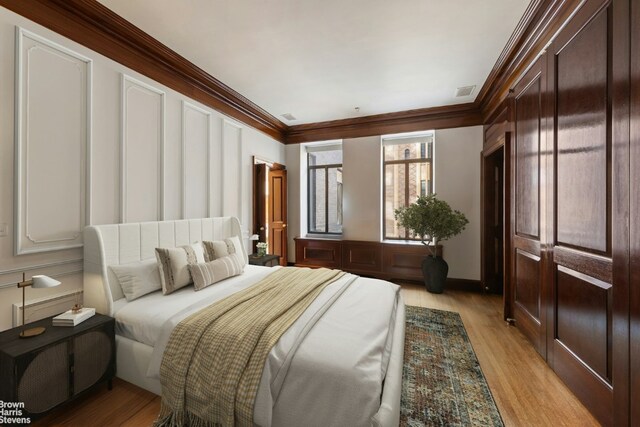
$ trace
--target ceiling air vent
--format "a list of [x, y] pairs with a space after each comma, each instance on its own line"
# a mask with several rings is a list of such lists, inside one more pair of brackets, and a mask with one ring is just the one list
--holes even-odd
[[464, 97], [468, 96], [472, 94], [476, 86], [474, 85], [470, 86], [458, 87], [455, 94], [456, 97]]
[[281, 117], [282, 117], [289, 121], [293, 121], [297, 120], [295, 116], [294, 116], [290, 113], [286, 113], [281, 115]]

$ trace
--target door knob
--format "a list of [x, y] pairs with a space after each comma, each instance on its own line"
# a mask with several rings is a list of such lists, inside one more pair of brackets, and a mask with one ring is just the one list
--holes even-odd
[[286, 228], [287, 226], [287, 224], [283, 224], [283, 226], [281, 227]]
[[264, 231], [266, 229], [264, 227], [260, 227], [260, 231]]

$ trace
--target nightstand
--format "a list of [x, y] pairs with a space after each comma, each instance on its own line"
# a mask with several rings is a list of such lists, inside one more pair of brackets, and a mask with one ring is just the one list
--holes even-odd
[[275, 255], [267, 254], [263, 256], [257, 256], [257, 254], [252, 254], [248, 256], [249, 264], [254, 265], [265, 266], [270, 267], [279, 265], [279, 256]]
[[23, 402], [22, 416], [36, 419], [60, 404], [72, 400], [106, 381], [111, 388], [111, 382], [115, 374], [115, 319], [104, 315], [97, 314], [74, 327], [51, 326], [53, 316], [29, 324], [25, 327], [45, 327], [46, 331], [41, 335], [30, 338], [19, 338], [22, 327], [14, 328], [0, 333], [0, 400], [7, 402]]

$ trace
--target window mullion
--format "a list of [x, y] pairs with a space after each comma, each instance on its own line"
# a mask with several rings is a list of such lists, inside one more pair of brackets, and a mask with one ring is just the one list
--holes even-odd
[[329, 231], [329, 177], [329, 168], [325, 166], [325, 232], [328, 233]]

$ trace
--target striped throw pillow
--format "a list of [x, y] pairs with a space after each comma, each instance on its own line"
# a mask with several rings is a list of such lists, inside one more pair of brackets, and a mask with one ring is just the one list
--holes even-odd
[[240, 240], [236, 235], [232, 237], [217, 241], [202, 241], [205, 251], [205, 255], [208, 261], [212, 261], [232, 254], [238, 254], [243, 267], [247, 264], [247, 260], [242, 256], [243, 252]]
[[175, 248], [156, 248], [156, 258], [158, 263], [163, 293], [165, 295], [169, 294], [192, 283], [192, 279], [188, 269], [188, 265], [205, 262], [204, 251], [201, 243], [196, 243], [192, 245], [186, 245]]
[[235, 253], [204, 263], [200, 263], [189, 265], [189, 269], [194, 283], [194, 287], [196, 291], [203, 289], [208, 286], [230, 277], [238, 275], [243, 272], [243, 265], [241, 261], [242, 258], [240, 254]]

